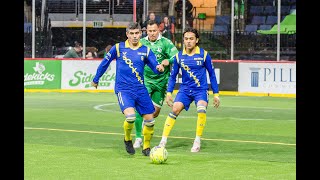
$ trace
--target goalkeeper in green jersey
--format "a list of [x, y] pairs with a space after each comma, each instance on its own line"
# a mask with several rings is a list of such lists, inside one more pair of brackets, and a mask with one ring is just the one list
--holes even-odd
[[[147, 36], [141, 39], [140, 42], [148, 47], [153, 51], [157, 58], [157, 61], [165, 67], [163, 74], [155, 74], [149, 67], [145, 66], [144, 73], [145, 85], [152, 100], [155, 108], [155, 113], [154, 111], [153, 115], [155, 119], [159, 114], [165, 98], [166, 94], [167, 85], [170, 73], [170, 66], [173, 62], [174, 56], [178, 53], [177, 49], [172, 42], [172, 41], [161, 35], [158, 25], [155, 20], [149, 20], [147, 24]], [[135, 120], [136, 137], [135, 142], [133, 146], [135, 148], [140, 148], [143, 144], [143, 149], [147, 148], [148, 144], [143, 143], [142, 136], [142, 127], [143, 127], [141, 115], [136, 111], [136, 122]]]

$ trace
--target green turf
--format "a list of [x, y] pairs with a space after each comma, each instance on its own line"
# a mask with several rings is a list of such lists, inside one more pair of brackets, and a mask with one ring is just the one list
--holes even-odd
[[[113, 93], [54, 93], [25, 93], [24, 100], [24, 124], [25, 128], [24, 135], [24, 173], [25, 179], [160, 179], [242, 179], [291, 180], [296, 178], [296, 98], [290, 98], [228, 96], [220, 96], [221, 102], [219, 109], [214, 109], [211, 101], [207, 111], [207, 123], [204, 131], [201, 152], [197, 153], [190, 152], [196, 128], [196, 109], [193, 103], [188, 111], [182, 111], [168, 139], [167, 149], [169, 154], [166, 164], [158, 165], [152, 164], [148, 157], [142, 156], [140, 148], [133, 156], [128, 155], [124, 149], [122, 124], [125, 116], [120, 112], [116, 97]], [[155, 133], [151, 143], [152, 147], [159, 143], [165, 119], [170, 110], [165, 103], [159, 116], [156, 120]]]

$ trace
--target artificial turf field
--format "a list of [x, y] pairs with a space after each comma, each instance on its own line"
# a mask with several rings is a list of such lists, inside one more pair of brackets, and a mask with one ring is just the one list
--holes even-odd
[[[221, 104], [218, 109], [213, 108], [211, 94], [207, 115], [207, 121], [203, 136], [201, 151], [197, 153], [190, 153], [196, 128], [196, 109], [193, 103], [188, 111], [182, 111], [178, 117], [174, 127], [170, 134], [166, 148], [169, 154], [167, 162], [160, 165], [152, 164], [148, 157], [141, 155], [141, 149], [137, 149], [135, 155], [129, 155], [125, 150], [123, 140], [123, 127], [124, 116], [120, 111], [115, 94], [104, 92], [95, 93], [85, 92], [68, 93], [50, 92], [24, 92], [24, 179], [40, 179], [53, 180], [60, 179], [71, 180], [88, 179], [92, 180], [119, 179], [175, 179], [242, 180], [253, 180], [257, 179], [274, 180], [291, 180], [296, 179], [296, 98], [233, 96], [220, 96]], [[159, 116], [156, 120], [155, 131], [151, 144], [152, 147], [159, 144], [165, 119], [170, 110], [165, 102]]]

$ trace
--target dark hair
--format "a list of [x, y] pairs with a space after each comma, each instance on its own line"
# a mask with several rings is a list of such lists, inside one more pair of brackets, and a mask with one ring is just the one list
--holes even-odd
[[126, 32], [130, 31], [128, 30], [139, 29], [141, 32], [141, 27], [139, 23], [137, 22], [133, 22], [129, 23], [129, 24], [126, 29]]
[[199, 34], [197, 29], [190, 27], [188, 27], [188, 29], [187, 27], [183, 33], [183, 38], [186, 32], [191, 32], [195, 34], [196, 38], [198, 38], [199, 40], [197, 44], [198, 45], [200, 41], [199, 37]]
[[154, 20], [150, 20], [147, 22], [147, 26], [150, 25], [154, 25], [154, 24], [158, 25], [158, 23]]
[[74, 43], [74, 47], [81, 47], [82, 46], [80, 42], [76, 41]]
[[183, 33], [183, 37], [184, 36], [186, 32], [191, 32], [195, 34], [196, 38], [199, 38], [199, 34], [197, 29], [189, 27], [188, 28], [187, 27]]

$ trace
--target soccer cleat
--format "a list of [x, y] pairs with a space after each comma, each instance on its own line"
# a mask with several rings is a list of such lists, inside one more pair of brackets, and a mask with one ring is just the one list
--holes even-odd
[[191, 152], [199, 152], [200, 150], [200, 142], [198, 142], [194, 141], [193, 146], [191, 149]]
[[165, 147], [167, 142], [165, 141], [161, 141], [159, 144], [159, 146], [164, 147]]
[[145, 156], [149, 156], [150, 154], [150, 148], [147, 148], [142, 150], [142, 154]]
[[135, 149], [133, 147], [132, 140], [126, 141], [124, 140], [126, 151], [131, 155], [135, 154]]
[[133, 146], [135, 149], [140, 148], [143, 144], [142, 139], [140, 138], [136, 138], [135, 142], [134, 142]]

